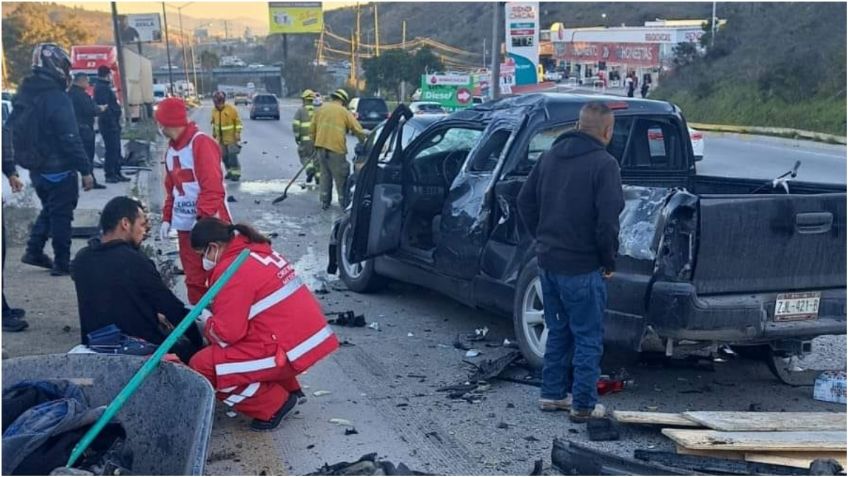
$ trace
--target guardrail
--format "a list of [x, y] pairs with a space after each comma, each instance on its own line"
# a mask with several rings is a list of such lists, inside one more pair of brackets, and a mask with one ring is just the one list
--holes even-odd
[[846, 137], [816, 132], [789, 128], [746, 126], [722, 125], [696, 123], [689, 123], [692, 128], [703, 131], [729, 132], [733, 133], [766, 135], [797, 138], [829, 143], [846, 144]]

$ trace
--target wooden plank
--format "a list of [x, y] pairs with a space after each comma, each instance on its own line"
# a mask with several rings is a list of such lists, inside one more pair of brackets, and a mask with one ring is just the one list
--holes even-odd
[[766, 453], [754, 452], [745, 452], [745, 460], [749, 462], [753, 462], [780, 465], [800, 468], [809, 469], [811, 463], [817, 459], [833, 459], [840, 463], [845, 469], [848, 465], [845, 452], [770, 452]]
[[620, 423], [644, 425], [659, 425], [677, 427], [693, 427], [697, 428], [701, 426], [678, 413], [645, 412], [633, 411], [619, 411], [617, 410], [613, 412], [613, 418]]
[[677, 444], [676, 449], [677, 454], [702, 456], [703, 457], [711, 457], [725, 459], [744, 460], [746, 455], [744, 451], [718, 450], [710, 450], [688, 449]]
[[846, 429], [846, 413], [808, 412], [708, 412], [698, 411], [682, 413], [685, 418], [701, 424], [705, 427], [719, 431], [737, 432], [752, 431], [838, 431]]
[[791, 432], [727, 432], [708, 430], [670, 429], [662, 429], [662, 433], [671, 439], [677, 444], [688, 449], [754, 451], [846, 451], [846, 431]]

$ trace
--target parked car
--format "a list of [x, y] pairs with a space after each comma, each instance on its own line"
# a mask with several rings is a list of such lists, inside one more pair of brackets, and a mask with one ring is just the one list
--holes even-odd
[[[616, 120], [609, 152], [620, 161], [626, 205], [621, 217], [620, 247], [616, 273], [608, 283], [609, 296], [604, 334], [610, 349], [641, 351], [709, 348], [724, 343], [767, 350], [772, 362], [783, 356], [801, 355], [810, 350], [809, 340], [819, 335], [846, 334], [846, 195], [844, 186], [791, 182], [788, 191], [774, 181], [697, 176], [693, 150], [682, 111], [670, 103], [650, 100], [562, 94], [531, 94], [498, 100], [452, 114], [421, 131], [409, 144], [380, 159], [386, 141], [414, 115], [403, 104], [397, 108], [381, 130], [357, 176], [353, 201], [331, 231], [328, 272], [338, 273], [350, 290], [362, 293], [377, 291], [390, 278], [434, 289], [465, 304], [512, 317], [517, 341], [525, 358], [534, 366], [542, 365], [546, 336], [534, 243], [517, 214], [516, 198], [532, 167], [562, 133], [575, 127], [582, 105], [600, 99], [615, 111]], [[662, 131], [661, 150], [651, 147], [651, 133]]]
[[388, 105], [384, 99], [375, 97], [356, 97], [351, 100], [348, 106], [349, 110], [352, 112], [363, 128], [370, 130], [389, 117]]
[[559, 82], [562, 81], [563, 77], [561, 73], [557, 71], [548, 71], [544, 73], [544, 80], [547, 81]]
[[250, 111], [250, 119], [254, 120], [263, 117], [269, 117], [279, 121], [280, 117], [280, 112], [279, 103], [275, 95], [271, 94], [257, 94], [253, 99]]
[[444, 114], [448, 112], [442, 107], [440, 103], [434, 102], [430, 102], [417, 101], [410, 103], [409, 108], [415, 115], [426, 114]]
[[240, 93], [235, 93], [234, 98], [234, 105], [238, 106], [239, 105], [249, 105], [251, 101], [249, 96], [248, 93], [244, 93], [238, 92]]

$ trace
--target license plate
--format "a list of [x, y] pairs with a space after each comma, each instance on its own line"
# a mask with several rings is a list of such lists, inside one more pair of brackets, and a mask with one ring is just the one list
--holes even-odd
[[265, 107], [264, 109], [263, 107], [263, 111], [270, 111], [270, 108], [269, 107]]
[[802, 293], [789, 293], [777, 295], [774, 314], [774, 321], [791, 321], [814, 320], [818, 318], [821, 292], [804, 292]]

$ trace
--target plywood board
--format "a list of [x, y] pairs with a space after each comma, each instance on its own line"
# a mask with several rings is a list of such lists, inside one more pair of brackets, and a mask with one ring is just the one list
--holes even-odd
[[766, 453], [756, 452], [745, 452], [745, 461], [753, 462], [780, 465], [808, 469], [813, 461], [817, 459], [833, 459], [840, 463], [844, 468], [848, 467], [848, 462], [846, 462], [846, 452], [770, 452]]
[[677, 427], [693, 427], [697, 428], [702, 426], [686, 418], [678, 413], [645, 412], [633, 411], [616, 411], [613, 411], [613, 418], [620, 423], [644, 425], [659, 425]]
[[756, 431], [838, 431], [846, 429], [846, 413], [806, 412], [708, 412], [698, 411], [682, 413], [684, 417], [713, 430], [733, 432]]
[[727, 432], [708, 430], [670, 429], [662, 429], [662, 433], [681, 446], [690, 449], [716, 450], [757, 451], [846, 451], [846, 431], [791, 432]]
[[702, 456], [705, 457], [711, 457], [723, 459], [744, 460], [746, 455], [744, 451], [714, 450], [708, 450], [688, 449], [679, 445], [675, 447], [678, 454]]

